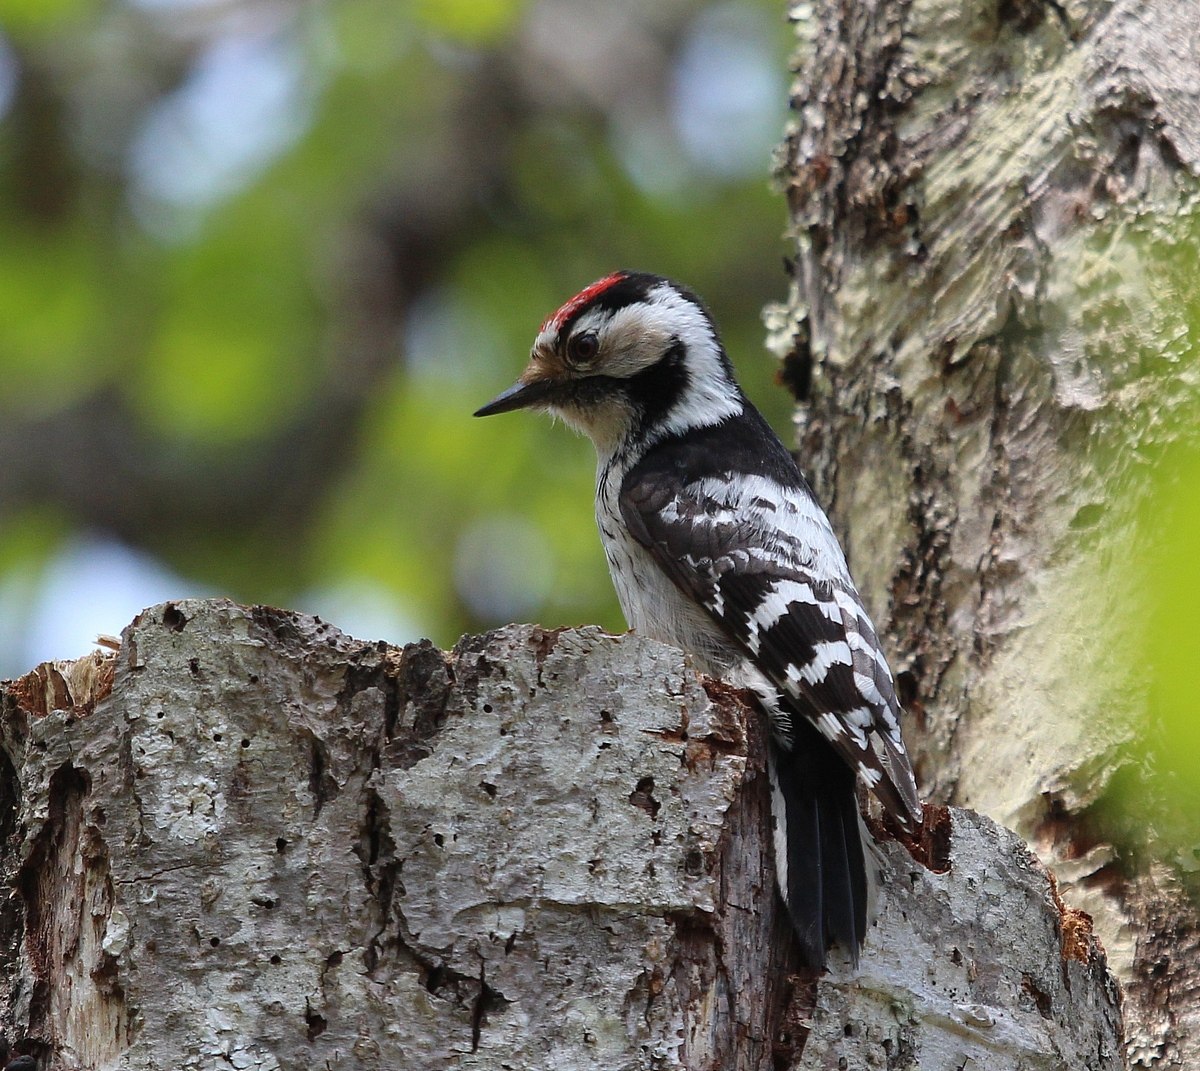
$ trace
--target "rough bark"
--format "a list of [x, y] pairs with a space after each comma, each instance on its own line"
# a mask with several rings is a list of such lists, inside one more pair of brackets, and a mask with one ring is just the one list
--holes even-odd
[[1136, 556], [1134, 515], [1155, 451], [1188, 431], [1176, 415], [1195, 398], [1194, 332], [1183, 296], [1196, 290], [1179, 252], [1195, 243], [1200, 173], [1200, 26], [1192, 0], [974, 0], [821, 0], [791, 5], [801, 39], [793, 101], [797, 114], [781, 166], [797, 248], [790, 301], [771, 312], [773, 340], [801, 406], [798, 446], [848, 545], [852, 566], [877, 619], [890, 626], [924, 788], [937, 800], [976, 808], [1023, 834], [1059, 875], [1067, 902], [1088, 910], [1126, 988], [1130, 1059], [1136, 1066], [1200, 1067], [1200, 926], [1179, 875], [1127, 837], [1099, 803], [1131, 760], [1126, 745], [1144, 729], [1145, 683], [1133, 671], [1144, 612], [1136, 574], [1117, 565]]
[[119, 654], [41, 667], [0, 694], [0, 865], [15, 892], [2, 913], [0, 991], [9, 1038], [46, 1068], [532, 1068], [693, 1069], [877, 1068], [1106, 1069], [1120, 1066], [1118, 998], [1082, 915], [1064, 910], [1046, 873], [1014, 835], [967, 811], [933, 813], [936, 836], [910, 853], [884, 836], [880, 912], [857, 972], [842, 964], [820, 979], [797, 975], [771, 879], [763, 746], [759, 721], [732, 690], [696, 675], [678, 651], [634, 637], [520, 626], [464, 640], [448, 656], [424, 642], [401, 649], [355, 641], [314, 618], [217, 600], [171, 603], [143, 613], [124, 633]]

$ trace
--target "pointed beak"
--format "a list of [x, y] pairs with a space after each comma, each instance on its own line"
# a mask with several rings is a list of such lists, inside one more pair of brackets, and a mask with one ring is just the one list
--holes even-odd
[[519, 381], [474, 413], [476, 417], [489, 416], [535, 405], [543, 401], [551, 395], [557, 385], [552, 379], [538, 379], [528, 382]]

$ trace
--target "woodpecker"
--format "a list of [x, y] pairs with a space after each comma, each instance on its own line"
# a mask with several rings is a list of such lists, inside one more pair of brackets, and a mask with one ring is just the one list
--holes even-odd
[[597, 452], [596, 519], [618, 599], [631, 629], [687, 651], [700, 670], [752, 691], [769, 720], [769, 757], [776, 877], [806, 966], [822, 968], [835, 941], [856, 961], [866, 930], [870, 884], [855, 779], [860, 778], [899, 827], [911, 831], [922, 822], [922, 809], [900, 729], [901, 712], [889, 666], [834, 532], [795, 460], [740, 388], [709, 312], [694, 293], [669, 279], [646, 273], [618, 270], [585, 288], [542, 323], [527, 367], [515, 384], [475, 413], [479, 417], [528, 407], [548, 411], [591, 439]]

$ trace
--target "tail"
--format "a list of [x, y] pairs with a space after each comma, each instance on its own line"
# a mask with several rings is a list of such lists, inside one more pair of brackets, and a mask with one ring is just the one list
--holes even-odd
[[769, 759], [774, 827], [774, 848], [777, 882], [797, 935], [804, 964], [812, 968], [824, 968], [828, 946], [836, 942], [848, 951], [855, 966], [866, 929], [869, 891], [857, 797], [855, 773], [813, 728], [799, 723], [791, 750], [786, 751], [772, 740]]

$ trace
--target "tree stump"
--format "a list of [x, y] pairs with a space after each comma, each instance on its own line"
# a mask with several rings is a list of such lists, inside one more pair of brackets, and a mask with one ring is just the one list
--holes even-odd
[[679, 651], [635, 636], [517, 626], [463, 640], [447, 655], [425, 642], [400, 649], [353, 640], [318, 619], [277, 610], [195, 599], [148, 609], [124, 633], [119, 654], [43, 666], [3, 690], [2, 863], [14, 891], [4, 916], [2, 990], [9, 1041], [51, 1069], [372, 1068], [584, 1069], [989, 1068], [1120, 1068], [1118, 994], [1083, 915], [1064, 909], [1049, 877], [1017, 837], [969, 811], [931, 810], [929, 837], [910, 851], [881, 833], [880, 909], [856, 971], [843, 961], [823, 975], [799, 974], [772, 876], [763, 728], [741, 694], [696, 674]]

